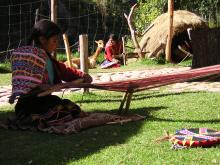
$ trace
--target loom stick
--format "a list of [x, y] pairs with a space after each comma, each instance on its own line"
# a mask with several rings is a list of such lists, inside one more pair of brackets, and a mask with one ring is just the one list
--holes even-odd
[[126, 105], [124, 110], [124, 114], [126, 114], [128, 112], [130, 105], [133, 94], [133, 92], [129, 92], [127, 98]]
[[126, 102], [128, 94], [128, 92], [126, 92], [125, 94], [124, 92], [123, 98], [120, 105], [118, 112], [120, 114], [122, 112], [124, 105], [125, 101]]
[[49, 86], [48, 88], [44, 88], [45, 91], [42, 92], [38, 94], [38, 97], [40, 97], [48, 95], [52, 93], [52, 92], [59, 91], [61, 89], [65, 88], [69, 88], [73, 85], [79, 84], [83, 82], [85, 80], [81, 79], [80, 79], [67, 83], [57, 84], [53, 86]]

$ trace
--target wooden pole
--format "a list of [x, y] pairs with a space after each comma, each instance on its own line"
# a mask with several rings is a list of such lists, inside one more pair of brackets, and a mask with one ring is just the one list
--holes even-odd
[[123, 98], [120, 105], [118, 112], [120, 115], [123, 110], [124, 106], [124, 105], [127, 99], [128, 93], [127, 91], [125, 94], [124, 92]]
[[[82, 72], [88, 73], [88, 35], [86, 34], [81, 35], [79, 36], [80, 52], [80, 68]], [[87, 89], [82, 89], [82, 91], [83, 93], [88, 92], [90, 91]]]
[[174, 5], [174, 1], [172, 0], [168, 0], [168, 24], [169, 22], [168, 29], [167, 39], [166, 48], [166, 60], [167, 62], [171, 62], [171, 47], [172, 43], [173, 27], [173, 19]]
[[[51, 0], [51, 21], [55, 23], [57, 23], [57, 0]], [[56, 52], [53, 52], [52, 54], [55, 59], [56, 59]]]
[[55, 23], [57, 23], [57, 0], [51, 0], [51, 21]]
[[127, 63], [126, 51], [125, 48], [126, 50], [125, 45], [125, 37], [123, 35], [122, 39], [123, 53], [123, 62], [125, 66]]
[[35, 16], [35, 25], [37, 23], [39, 14], [39, 9], [36, 9]]
[[72, 67], [71, 56], [71, 51], [70, 50], [68, 38], [66, 33], [63, 34], [64, 45], [65, 43], [65, 48], [67, 56], [67, 60], [69, 68], [70, 67]]

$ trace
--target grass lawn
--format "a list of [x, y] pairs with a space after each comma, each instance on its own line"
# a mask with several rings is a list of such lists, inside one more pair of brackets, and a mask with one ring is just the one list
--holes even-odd
[[[1, 165], [16, 164], [28, 164], [55, 165], [66, 164], [70, 165], [79, 164], [92, 165], [135, 164], [159, 164], [157, 165], [166, 164], [196, 164], [194, 165], [220, 164], [220, 146], [209, 148], [194, 148], [177, 151], [170, 149], [171, 144], [167, 141], [156, 144], [154, 140], [164, 135], [164, 130], [174, 133], [176, 129], [187, 128], [206, 127], [219, 130], [220, 126], [220, 115], [219, 110], [220, 98], [220, 93], [202, 92], [194, 92], [172, 93], [161, 91], [143, 91], [145, 92], [136, 93], [133, 98], [130, 109], [130, 113], [135, 113], [145, 115], [146, 119], [142, 121], [128, 123], [121, 125], [109, 125], [91, 128], [72, 135], [64, 136], [52, 134], [15, 130], [6, 130], [0, 129], [0, 151], [1, 149], [0, 159]], [[84, 96], [82, 101], [82, 94], [76, 93], [64, 96], [80, 104], [83, 110], [88, 111], [101, 111], [105, 112], [117, 110], [123, 93], [95, 91], [90, 94]], [[13, 106], [0, 107], [0, 119], [4, 119], [13, 112]]]
[[[220, 130], [220, 115], [219, 110], [220, 98], [220, 93], [202, 92], [194, 92], [172, 93], [164, 91], [162, 87], [160, 91], [147, 91], [135, 93], [129, 112], [146, 116], [146, 120], [119, 125], [107, 125], [88, 129], [75, 134], [64, 136], [52, 134], [17, 130], [8, 130], [0, 129], [0, 165], [17, 164], [63, 165], [61, 164], [70, 165], [79, 164], [92, 165], [135, 164], [159, 164], [193, 164], [197, 165], [216, 164], [220, 164], [220, 146], [209, 148], [194, 148], [177, 151], [170, 149], [171, 145], [167, 140], [158, 144], [154, 141], [164, 135], [164, 130], [174, 134], [176, 130], [183, 128], [188, 128], [205, 127]], [[97, 111], [104, 112], [113, 112], [118, 109], [122, 95], [122, 93], [101, 91], [92, 91], [92, 93], [84, 96], [83, 99], [81, 93], [75, 93], [63, 96], [72, 100], [79, 104], [84, 111], [91, 112]], [[152, 68], [190, 66], [190, 62], [187, 61], [175, 66], [170, 64], [162, 65], [158, 65], [153, 61], [145, 60], [147, 61], [140, 61], [115, 69], [91, 69], [89, 73], [94, 74], [102, 72], [110, 72], [147, 69]], [[0, 69], [0, 85], [7, 85], [11, 84], [11, 76], [10, 72], [8, 64], [4, 64]], [[5, 119], [14, 113], [13, 106], [0, 106], [0, 120]]]
[[94, 69], [90, 69], [89, 72], [92, 74], [97, 73], [114, 72], [118, 72], [129, 71], [136, 70], [153, 69], [157, 68], [174, 67], [187, 67], [192, 65], [192, 60], [186, 60], [178, 64], [162, 63], [161, 64], [158, 60], [150, 59], [144, 59], [142, 60], [138, 60], [134, 62], [129, 62], [128, 60], [128, 65], [124, 66], [122, 64], [122, 66], [118, 68], [106, 69], [102, 69], [99, 67], [98, 67]]
[[0, 86], [5, 85], [10, 85], [11, 83], [11, 66], [9, 62], [7, 61], [3, 63], [0, 63]]
[[11, 83], [11, 73], [0, 73], [0, 86], [6, 85], [10, 85]]

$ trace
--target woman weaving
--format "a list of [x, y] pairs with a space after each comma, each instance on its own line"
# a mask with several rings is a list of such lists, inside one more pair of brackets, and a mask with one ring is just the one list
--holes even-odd
[[66, 67], [63, 63], [56, 61], [51, 55], [56, 49], [58, 45], [58, 37], [61, 33], [60, 28], [54, 23], [48, 20], [44, 19], [35, 24], [27, 46], [20, 47], [13, 51], [11, 59], [12, 67], [12, 94], [9, 100], [10, 103], [14, 103], [15, 100], [18, 96], [18, 100], [15, 106], [16, 117], [21, 119], [21, 116], [28, 116], [34, 114], [42, 114], [46, 113], [50, 110], [57, 106], [62, 105], [65, 110], [65, 106], [71, 107], [76, 110], [72, 114], [80, 114], [81, 112], [80, 108], [74, 103], [66, 99], [61, 99], [57, 96], [51, 95], [44, 96], [42, 97], [38, 97], [37, 94], [43, 90], [43, 87], [59, 83], [63, 81], [68, 82], [79, 79], [82, 79], [83, 82], [91, 83], [92, 79], [90, 75], [74, 69]]
[[[52, 52], [56, 50], [58, 42], [58, 37], [61, 31], [57, 25], [48, 20], [42, 20], [35, 24], [33, 30], [28, 46], [24, 46], [17, 49], [12, 53], [11, 61], [12, 65], [12, 95], [9, 101], [13, 103], [18, 96], [18, 100], [15, 106], [15, 113], [16, 117], [13, 119], [8, 119], [6, 123], [2, 124], [4, 128], [11, 128], [33, 130], [37, 130], [50, 133], [65, 134], [76, 133], [82, 129], [103, 124], [110, 122], [122, 122], [123, 120], [127, 121], [127, 117], [105, 113], [86, 113], [82, 111], [80, 107], [73, 102], [67, 99], [62, 99], [57, 96], [49, 94], [38, 98], [39, 93], [42, 93], [45, 86], [56, 84], [65, 81], [67, 82], [80, 79], [87, 83], [91, 83], [92, 79], [90, 75], [67, 67], [63, 64], [55, 60], [51, 55]], [[135, 115], [133, 120], [138, 120]], [[1, 128], [1, 121], [0, 126]]]
[[121, 66], [119, 65], [121, 65], [123, 61], [123, 57], [122, 52], [123, 54], [122, 46], [122, 42], [118, 40], [118, 37], [114, 34], [110, 34], [109, 37], [108, 42], [106, 44], [105, 48], [105, 52], [104, 56], [105, 60], [102, 62], [101, 67], [101, 68], [105, 69], [106, 68], [116, 68]]

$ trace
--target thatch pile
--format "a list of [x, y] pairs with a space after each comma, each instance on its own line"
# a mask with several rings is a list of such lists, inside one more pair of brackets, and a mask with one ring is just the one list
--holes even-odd
[[[156, 57], [162, 52], [160, 51], [164, 51], [167, 37], [168, 29], [168, 15], [169, 14], [165, 13], [156, 18], [152, 23], [153, 25], [145, 34], [139, 43], [141, 48], [143, 48], [143, 52], [147, 52], [145, 57], [153, 58], [151, 57]], [[188, 11], [182, 10], [177, 10], [179, 11], [174, 11], [173, 26], [173, 38], [181, 33], [186, 32], [187, 28], [198, 29], [204, 28], [208, 28], [208, 26], [206, 22], [200, 17], [195, 14]]]

